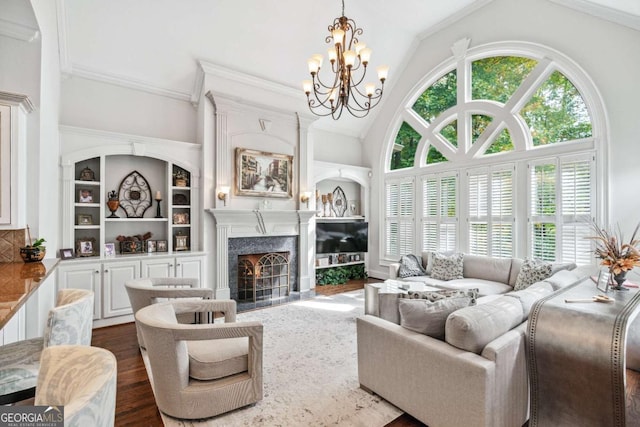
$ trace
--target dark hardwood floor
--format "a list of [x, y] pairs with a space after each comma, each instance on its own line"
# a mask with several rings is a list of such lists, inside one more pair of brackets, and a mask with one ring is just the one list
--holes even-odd
[[[138, 347], [134, 323], [129, 323], [93, 330], [92, 345], [107, 349], [115, 354], [118, 362], [118, 369], [115, 426], [162, 426], [161, 419]], [[632, 419], [630, 425], [640, 425], [640, 373], [628, 369], [627, 382], [628, 398], [627, 402], [628, 416]], [[316, 287], [316, 295], [329, 295], [363, 288], [365, 280], [350, 282], [344, 285], [328, 285]], [[420, 427], [426, 425], [406, 414], [405, 413], [384, 427]], [[19, 403], [23, 405], [33, 405], [33, 398]], [[373, 282], [377, 279], [368, 279]]]

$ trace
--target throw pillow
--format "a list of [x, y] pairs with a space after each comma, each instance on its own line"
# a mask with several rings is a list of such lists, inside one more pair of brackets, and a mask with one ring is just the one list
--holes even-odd
[[398, 270], [398, 277], [403, 278], [415, 276], [422, 276], [426, 275], [426, 271], [422, 266], [421, 261], [416, 255], [410, 254], [401, 257], [400, 262], [400, 266]]
[[411, 299], [426, 299], [433, 302], [443, 299], [449, 298], [464, 297], [468, 297], [472, 299], [470, 305], [475, 305], [479, 292], [479, 288], [472, 288], [474, 289], [460, 290], [450, 290], [428, 291], [408, 291], [406, 298]]
[[431, 276], [435, 279], [444, 280], [463, 279], [463, 263], [464, 255], [461, 253], [456, 253], [450, 256], [446, 256], [436, 252], [434, 256], [433, 266]]
[[399, 299], [399, 309], [401, 326], [407, 329], [442, 340], [444, 340], [446, 319], [450, 314], [459, 309], [470, 305], [471, 301], [471, 297], [457, 297], [442, 299], [434, 302], [424, 299]]
[[551, 276], [552, 271], [552, 267], [551, 263], [528, 258], [525, 258], [518, 274], [514, 288], [516, 291], [524, 289], [537, 282], [542, 281]]

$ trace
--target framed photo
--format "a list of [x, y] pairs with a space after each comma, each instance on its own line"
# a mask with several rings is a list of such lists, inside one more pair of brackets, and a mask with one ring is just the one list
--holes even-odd
[[235, 194], [241, 196], [274, 197], [287, 198], [291, 198], [293, 194], [292, 184], [293, 164], [293, 156], [281, 154], [270, 153], [240, 148], [236, 148], [235, 153], [236, 160], [235, 187]]
[[184, 251], [189, 250], [188, 243], [188, 236], [179, 234], [174, 236], [175, 240], [174, 250], [177, 251]]
[[78, 202], [81, 203], [93, 203], [93, 191], [90, 189], [80, 189], [79, 191], [78, 198]]
[[74, 252], [72, 248], [63, 248], [65, 249], [60, 249], [59, 254], [60, 254], [60, 258], [64, 260], [65, 259], [69, 259], [74, 258]]
[[167, 241], [165, 240], [157, 240], [156, 243], [156, 251], [159, 252], [167, 252], [168, 248], [167, 247]]
[[104, 246], [104, 255], [107, 257], [112, 257], [116, 255], [116, 252], [115, 243], [105, 243]]
[[97, 255], [96, 249], [96, 242], [94, 238], [80, 238], [76, 240], [76, 255], [79, 257], [86, 257], [93, 256]]
[[611, 278], [611, 274], [608, 268], [600, 268], [599, 273], [596, 285], [598, 290], [599, 290], [605, 293], [608, 292], [610, 284]]
[[173, 224], [190, 224], [189, 213], [173, 213]]
[[351, 216], [359, 216], [360, 214], [360, 202], [357, 200], [349, 200], [348, 203], [348, 215]]
[[146, 243], [146, 249], [147, 253], [157, 252], [157, 241], [153, 240], [147, 240]]
[[93, 223], [92, 219], [92, 215], [88, 214], [78, 214], [77, 217], [77, 225], [92, 225]]

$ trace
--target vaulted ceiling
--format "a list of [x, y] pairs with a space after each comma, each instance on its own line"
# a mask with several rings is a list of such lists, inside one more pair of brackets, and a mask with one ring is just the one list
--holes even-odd
[[[227, 68], [299, 89], [302, 98], [301, 81], [308, 78], [306, 60], [314, 53], [326, 53], [327, 26], [341, 14], [341, 0], [57, 0], [59, 9], [62, 72], [100, 80], [128, 82], [133, 86], [157, 91], [188, 101], [193, 90], [198, 60], [204, 60]], [[345, 0], [345, 15], [353, 19], [365, 31], [361, 37], [373, 50], [371, 65], [390, 65], [389, 86], [393, 86], [393, 78], [397, 76], [410, 55], [414, 44], [443, 25], [489, 3], [492, 0]], [[549, 0], [556, 3], [603, 17], [640, 30], [640, 0]], [[321, 128], [362, 136], [372, 120], [344, 117], [338, 122], [323, 118], [318, 123]], [[11, 20], [13, 3], [27, 3], [0, 0], [5, 18]]]

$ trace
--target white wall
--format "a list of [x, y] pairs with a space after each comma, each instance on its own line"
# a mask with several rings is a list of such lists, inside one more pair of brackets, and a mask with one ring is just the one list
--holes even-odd
[[197, 110], [189, 102], [80, 77], [74, 76], [63, 80], [61, 89], [62, 95], [60, 124], [137, 135], [189, 142], [196, 142], [197, 128], [196, 124]]
[[372, 192], [371, 233], [371, 274], [386, 274], [386, 267], [380, 266], [378, 256], [381, 210], [382, 203], [384, 166], [382, 162], [385, 146], [394, 135], [388, 135], [388, 125], [402, 106], [403, 98], [413, 93], [413, 85], [439, 64], [453, 55], [449, 47], [462, 38], [471, 38], [471, 47], [493, 42], [520, 41], [539, 43], [557, 50], [577, 62], [593, 80], [602, 95], [609, 121], [609, 162], [610, 174], [606, 189], [609, 196], [609, 223], [619, 223], [628, 235], [640, 218], [640, 199], [632, 188], [640, 179], [640, 122], [637, 118], [637, 107], [640, 96], [640, 86], [637, 82], [637, 71], [640, 67], [640, 57], [638, 49], [640, 45], [640, 32], [542, 0], [495, 0], [486, 6], [423, 40], [404, 70], [398, 72], [395, 85], [363, 143], [363, 162], [373, 167]]
[[314, 160], [358, 166], [364, 166], [368, 167], [371, 165], [363, 162], [363, 147], [360, 139], [342, 134], [329, 132], [311, 127], [310, 132], [314, 141]]

